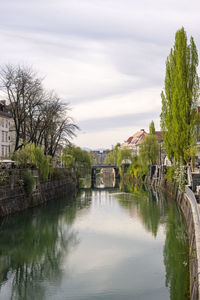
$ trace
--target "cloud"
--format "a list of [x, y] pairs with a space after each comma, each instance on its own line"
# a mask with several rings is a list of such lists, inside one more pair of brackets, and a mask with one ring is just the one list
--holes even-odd
[[134, 92], [121, 95], [112, 96], [101, 99], [72, 106], [73, 110], [73, 114], [75, 118], [79, 121], [91, 119], [100, 119], [109, 117], [113, 117], [132, 114], [142, 113], [156, 111], [160, 110], [160, 93], [159, 89], [144, 89], [146, 90], [134, 91]]
[[90, 119], [82, 121], [79, 122], [79, 125], [82, 131], [83, 132], [87, 132], [87, 133], [103, 131], [109, 130], [115, 128], [121, 128], [129, 126], [135, 126], [143, 128], [143, 127], [147, 127], [149, 124], [149, 120], [157, 118], [160, 114], [157, 112], [153, 112], [151, 113], [141, 113], [135, 114], [123, 115], [115, 117], [111, 117], [96, 119]]
[[[121, 143], [128, 139], [128, 137], [129, 137], [142, 128], [146, 130], [148, 133], [149, 124], [152, 119], [151, 117], [149, 120], [143, 120], [142, 123], [143, 126], [139, 126], [134, 124], [130, 126], [125, 125], [122, 127], [107, 128], [100, 131], [96, 130], [97, 131], [82, 132], [81, 131], [75, 139], [74, 137], [73, 143], [80, 145], [87, 145], [87, 147], [96, 149], [104, 147], [105, 148], [109, 149], [113, 146], [117, 144], [118, 142]], [[158, 131], [159, 127], [159, 115], [158, 118], [154, 118], [155, 126]]]
[[[102, 130], [108, 125], [107, 132], [101, 131], [101, 140], [102, 146], [107, 144], [108, 139], [112, 140], [115, 131], [110, 130], [116, 128], [117, 118], [126, 138], [127, 133], [125, 128], [129, 128], [131, 115], [138, 115], [132, 127], [138, 130], [141, 123], [150, 122], [153, 117], [159, 118], [160, 102], [160, 92], [164, 84], [165, 66], [165, 61], [170, 49], [173, 45], [175, 32], [184, 25], [189, 37], [193, 35], [199, 49], [200, 44], [199, 35], [200, 21], [199, 16], [200, 2], [196, 0], [189, 2], [185, 0], [171, 1], [173, 0], [163, 1], [156, 0], [152, 2], [148, 0], [135, 1], [129, 0], [78, 0], [70, 1], [60, 0], [56, 1], [50, 0], [11, 0], [1, 2], [0, 39], [1, 46], [0, 51], [0, 64], [9, 63], [21, 63], [32, 65], [44, 79], [44, 84], [46, 88], [55, 90], [64, 101], [70, 102], [73, 109], [72, 114], [83, 129], [89, 134], [93, 131], [100, 134], [98, 122], [107, 124], [102, 126]], [[87, 146], [88, 141], [85, 136], [84, 141], [81, 137], [74, 141], [80, 141], [82, 146]], [[141, 120], [138, 119], [141, 113]]]

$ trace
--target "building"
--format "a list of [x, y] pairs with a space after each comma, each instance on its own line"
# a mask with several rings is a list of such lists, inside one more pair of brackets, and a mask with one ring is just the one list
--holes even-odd
[[10, 112], [7, 110], [6, 106], [6, 102], [3, 100], [1, 100], [0, 103], [0, 159], [4, 159], [9, 157], [10, 151], [10, 123], [12, 119]]
[[94, 164], [101, 164], [105, 163], [106, 159], [106, 156], [109, 154], [110, 150], [101, 150], [103, 151], [97, 150], [94, 150], [90, 151], [90, 154], [92, 158]]
[[120, 148], [123, 149], [123, 148], [127, 148], [131, 150], [133, 154], [133, 155], [137, 155], [139, 153], [139, 149], [140, 145], [143, 141], [144, 139], [148, 134], [144, 129], [141, 129], [141, 130], [137, 132], [130, 137], [123, 143], [122, 144]]
[[[132, 151], [133, 155], [138, 155], [139, 153], [140, 146], [144, 140], [145, 137], [149, 135], [144, 129], [141, 129], [141, 130], [137, 132], [130, 137], [121, 145], [120, 149], [126, 148], [130, 149]], [[162, 143], [163, 145], [163, 135], [161, 131], [156, 131], [155, 134], [157, 138], [157, 140], [159, 144], [159, 157], [158, 159], [160, 164], [163, 164], [166, 156], [166, 154], [163, 150]]]

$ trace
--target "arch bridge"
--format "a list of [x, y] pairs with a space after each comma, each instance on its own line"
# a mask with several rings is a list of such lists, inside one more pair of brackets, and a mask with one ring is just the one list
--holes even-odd
[[119, 176], [119, 168], [114, 164], [94, 164], [93, 166], [92, 164], [91, 175], [92, 182], [94, 182], [96, 178], [97, 169], [101, 169], [108, 168], [114, 169], [115, 173], [115, 178], [118, 178]]

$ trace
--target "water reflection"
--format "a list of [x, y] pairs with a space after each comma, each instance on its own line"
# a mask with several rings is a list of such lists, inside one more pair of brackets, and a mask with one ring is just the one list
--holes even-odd
[[119, 186], [119, 179], [118, 181], [115, 177], [115, 175], [110, 169], [106, 169], [105, 168], [106, 172], [102, 172], [100, 173], [96, 176], [96, 180], [93, 187], [94, 188], [104, 189], [109, 188], [118, 188]]
[[[131, 201], [124, 201], [122, 194], [118, 196], [119, 200], [119, 202], [122, 206], [127, 208], [130, 213], [132, 210], [136, 210], [142, 221], [145, 228], [149, 231], [156, 237], [158, 230], [160, 224], [162, 224], [165, 218], [166, 214], [166, 206], [165, 208], [166, 203], [165, 201], [163, 202], [160, 198], [160, 201], [158, 201], [158, 197], [151, 191], [146, 190], [148, 189], [141, 188], [139, 192], [137, 189], [137, 192], [132, 193]], [[130, 191], [127, 186], [125, 187], [126, 193], [128, 190]]]
[[168, 210], [168, 220], [166, 228], [166, 237], [163, 255], [164, 255], [164, 262], [166, 270], [166, 284], [170, 289], [171, 300], [189, 299], [189, 289], [188, 284], [184, 285], [182, 283], [182, 278], [186, 278], [186, 281], [189, 282], [189, 277], [188, 254], [188, 249], [187, 247], [188, 243], [187, 238], [183, 224], [183, 221], [181, 215], [177, 213], [177, 210], [175, 210], [173, 205], [169, 205]]
[[[135, 186], [122, 185], [120, 189], [132, 193], [131, 201], [125, 200], [122, 195], [118, 195], [120, 205], [125, 208], [128, 209], [129, 213], [134, 215], [137, 210], [137, 214], [141, 219], [146, 230], [151, 232], [156, 237], [159, 227], [163, 223], [165, 226], [166, 236], [163, 253], [166, 272], [166, 286], [170, 288], [170, 300], [176, 300], [189, 299], [189, 262], [188, 255], [189, 251], [188, 246], [188, 240], [185, 222], [178, 206], [176, 205], [175, 200], [171, 199], [164, 193], [158, 190], [151, 189], [143, 186], [139, 187]], [[186, 284], [182, 285], [182, 280], [184, 277]]]
[[0, 248], [0, 278], [1, 284], [0, 299], [45, 299], [46, 290], [42, 282], [45, 281], [56, 282], [57, 286], [61, 283], [63, 269], [62, 271], [63, 260], [79, 243], [78, 235], [72, 226], [77, 213], [81, 208], [88, 209], [90, 205], [90, 195], [83, 193], [78, 203], [68, 199], [68, 206], [64, 200], [50, 203], [45, 207], [33, 209], [18, 215], [2, 219], [0, 229], [0, 239], [1, 243]]
[[[39, 207], [21, 214], [0, 220], [0, 299], [6, 300], [11, 299], [22, 300], [65, 299], [76, 300], [91, 299], [156, 300], [164, 299], [179, 300], [188, 300], [188, 244], [185, 226], [181, 215], [175, 203], [163, 194], [157, 191], [150, 190], [143, 186], [120, 186], [121, 191], [113, 188], [108, 191], [104, 188], [114, 182], [107, 180], [106, 184], [101, 178], [97, 184], [97, 189], [82, 190], [76, 199], [64, 199], [49, 203], [43, 207]], [[98, 189], [99, 183], [103, 189]]]

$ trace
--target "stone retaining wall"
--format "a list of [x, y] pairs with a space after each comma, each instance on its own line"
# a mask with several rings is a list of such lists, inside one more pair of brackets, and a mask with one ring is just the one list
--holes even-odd
[[36, 170], [31, 172], [33, 172], [35, 179], [35, 186], [31, 195], [27, 195], [23, 187], [24, 186], [14, 185], [10, 186], [0, 187], [0, 217], [4, 216], [24, 210], [31, 207], [36, 206], [48, 201], [58, 199], [64, 197], [69, 194], [75, 193], [76, 189], [76, 179], [74, 175], [65, 174], [64, 178], [41, 183], [39, 180], [39, 177]]
[[184, 215], [187, 224], [187, 228], [189, 241], [189, 251], [190, 273], [190, 290], [191, 300], [195, 300], [200, 299], [199, 290], [200, 276], [200, 229], [197, 215], [193, 204], [191, 200], [186, 194], [179, 191], [178, 191], [176, 199]]
[[176, 199], [181, 209], [186, 221], [188, 234], [189, 244], [189, 254], [190, 276], [190, 300], [200, 300], [200, 292], [199, 294], [200, 288], [200, 226], [198, 212], [197, 213], [198, 207], [198, 203], [196, 206], [194, 202], [196, 200], [192, 198], [192, 193], [191, 195], [184, 193], [177, 188], [176, 185], [169, 182], [163, 178], [159, 186], [158, 187], [164, 190]]

